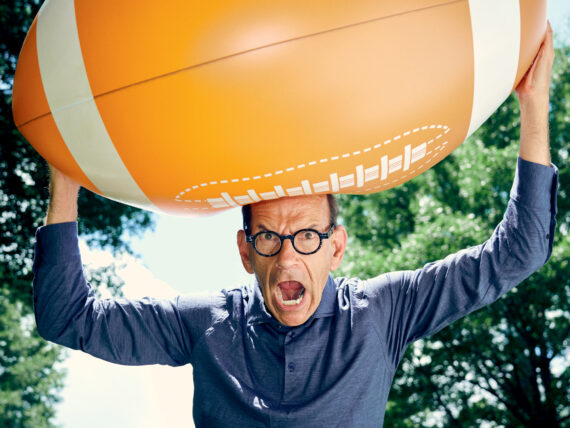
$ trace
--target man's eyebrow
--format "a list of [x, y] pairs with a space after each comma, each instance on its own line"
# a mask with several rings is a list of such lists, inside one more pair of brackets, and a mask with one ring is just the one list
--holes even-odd
[[[314, 223], [310, 223], [310, 224], [299, 228], [298, 230], [307, 229], [319, 229], [321, 225], [321, 223], [315, 222]], [[262, 223], [259, 223], [259, 224], [255, 226], [259, 229], [261, 229], [267, 231], [271, 231], [273, 230], [267, 227]]]

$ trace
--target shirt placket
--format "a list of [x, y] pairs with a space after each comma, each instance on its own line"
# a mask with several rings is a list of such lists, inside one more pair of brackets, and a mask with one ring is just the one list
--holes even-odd
[[296, 351], [297, 345], [296, 347], [295, 337], [297, 333], [295, 330], [291, 330], [284, 335], [284, 343], [283, 347], [284, 351], [284, 381], [283, 400], [285, 403], [291, 400], [298, 388], [300, 366], [299, 368], [298, 354]]

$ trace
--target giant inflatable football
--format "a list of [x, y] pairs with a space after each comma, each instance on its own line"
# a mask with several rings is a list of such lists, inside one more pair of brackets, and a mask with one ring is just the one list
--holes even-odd
[[106, 197], [148, 209], [182, 215], [205, 214], [258, 201], [302, 194], [379, 192], [405, 182], [439, 162], [466, 139], [507, 97], [525, 73], [540, 45], [546, 26], [546, 0], [358, 0], [344, 1], [312, 0], [168, 1], [46, 0], [30, 29], [18, 61], [13, 92], [14, 119], [21, 132], [45, 159], [89, 189]]

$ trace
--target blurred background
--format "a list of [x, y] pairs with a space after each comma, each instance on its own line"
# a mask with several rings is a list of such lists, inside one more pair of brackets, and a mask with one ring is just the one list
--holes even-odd
[[[570, 1], [549, 0], [548, 15], [554, 29], [556, 53], [551, 92], [550, 129], [553, 163], [559, 167], [558, 226], [553, 256], [547, 265], [497, 302], [461, 320], [433, 336], [410, 346], [399, 368], [390, 396], [385, 422], [386, 427], [570, 427], [570, 293], [569, 184], [568, 155], [570, 136]], [[44, 341], [37, 334], [33, 318], [31, 272], [35, 229], [42, 224], [47, 205], [48, 168], [13, 126], [11, 111], [11, 88], [18, 52], [40, 1], [0, 0], [0, 427], [192, 427], [192, 368], [126, 367], [112, 365]], [[520, 123], [517, 97], [512, 95], [470, 139], [440, 164], [411, 181], [377, 195], [340, 197], [341, 217], [350, 234], [349, 252], [339, 274], [368, 277], [391, 270], [412, 269], [488, 238], [504, 213], [516, 163]], [[87, 275], [101, 297], [122, 296], [133, 298], [149, 296], [168, 298], [184, 292], [214, 291], [252, 280], [242, 269], [235, 245], [235, 233], [242, 226], [239, 209], [201, 219], [184, 219], [147, 213], [82, 191], [80, 198], [81, 251]]]

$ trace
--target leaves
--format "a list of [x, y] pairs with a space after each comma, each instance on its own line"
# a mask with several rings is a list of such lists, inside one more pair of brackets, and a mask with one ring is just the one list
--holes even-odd
[[55, 363], [61, 361], [59, 348], [46, 342], [38, 336], [33, 318], [30, 314], [26, 314], [24, 306], [21, 302], [12, 303], [8, 289], [3, 288], [0, 293], [0, 362], [0, 426], [7, 427], [47, 427], [52, 426], [50, 421], [55, 414], [54, 406], [58, 401], [57, 391], [62, 387], [63, 379], [63, 374], [54, 367]]

